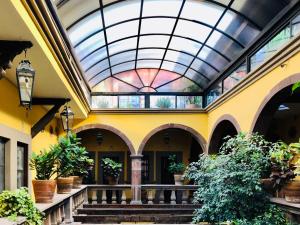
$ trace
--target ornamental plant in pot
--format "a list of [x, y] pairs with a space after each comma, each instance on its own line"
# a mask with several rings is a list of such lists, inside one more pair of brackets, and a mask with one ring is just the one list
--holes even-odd
[[66, 137], [61, 137], [57, 145], [55, 145], [55, 149], [56, 147], [60, 153], [58, 157], [57, 170], [57, 193], [59, 194], [63, 194], [70, 193], [72, 189], [73, 183], [73, 177], [71, 177], [73, 169], [76, 166], [75, 161], [74, 148], [76, 147], [72, 139], [73, 134], [68, 133]]
[[36, 171], [36, 175], [34, 180], [32, 180], [34, 194], [35, 196], [35, 201], [38, 203], [51, 203], [53, 198], [56, 187], [56, 180], [50, 180], [53, 175], [56, 174], [56, 164], [58, 156], [60, 152], [55, 146], [51, 146], [49, 151], [43, 150], [39, 154], [33, 153], [29, 163], [30, 169]]
[[178, 163], [176, 157], [176, 155], [170, 155], [168, 159], [170, 163], [168, 167], [168, 171], [172, 174], [174, 174], [174, 177], [175, 185], [183, 185], [183, 175], [186, 167], [183, 162]]
[[156, 102], [156, 106], [159, 108], [161, 108], [166, 109], [171, 108], [171, 104], [172, 106], [170, 98], [166, 97], [160, 97], [162, 98], [158, 98]]
[[114, 185], [118, 183], [119, 178], [120, 174], [122, 171], [122, 163], [115, 162], [115, 161], [109, 158], [103, 158], [102, 161], [101, 165], [103, 169], [104, 173], [104, 174], [107, 178], [110, 185]]

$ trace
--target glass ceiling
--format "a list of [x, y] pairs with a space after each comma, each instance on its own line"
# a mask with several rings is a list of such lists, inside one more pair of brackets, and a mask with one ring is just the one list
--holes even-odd
[[53, 2], [57, 5], [57, 13], [67, 33], [77, 59], [80, 63], [84, 76], [93, 92], [202, 92], [210, 82], [217, 78], [220, 72], [241, 53], [279, 12], [288, 4], [289, 0], [205, 0], [123, 0], [119, 1], [105, 0], [62, 0]]

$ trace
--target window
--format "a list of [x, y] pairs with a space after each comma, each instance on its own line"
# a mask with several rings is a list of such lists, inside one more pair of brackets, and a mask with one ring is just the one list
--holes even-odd
[[216, 100], [222, 93], [222, 84], [221, 82], [219, 83], [209, 91], [206, 97], [207, 97], [207, 105], [208, 105]]
[[119, 108], [144, 108], [145, 104], [145, 96], [119, 96]]
[[1, 138], [0, 139], [0, 192], [4, 190], [5, 188], [5, 140]]
[[231, 89], [238, 83], [247, 76], [246, 65], [245, 61], [244, 63], [235, 70], [226, 78], [225, 78], [223, 82], [224, 92], [226, 92]]
[[17, 150], [17, 187], [19, 188], [24, 186], [27, 187], [28, 185], [28, 147], [27, 145], [22, 143], [18, 143]]
[[202, 108], [202, 96], [177, 96], [177, 107], [178, 109], [182, 109], [189, 108], [187, 109], [196, 108]]
[[175, 96], [150, 96], [150, 108], [159, 108], [166, 109], [170, 108], [174, 109], [176, 105], [176, 100]]

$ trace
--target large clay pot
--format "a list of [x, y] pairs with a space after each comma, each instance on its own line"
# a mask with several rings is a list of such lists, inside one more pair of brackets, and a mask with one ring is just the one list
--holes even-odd
[[183, 174], [174, 174], [174, 177], [175, 185], [183, 185]]
[[52, 203], [52, 202], [56, 187], [56, 180], [32, 180], [34, 194], [36, 203]]
[[292, 180], [284, 186], [284, 191], [285, 199], [287, 202], [300, 203], [300, 180]]
[[110, 176], [107, 177], [107, 178], [109, 185], [117, 185], [118, 183], [119, 177], [117, 178]]
[[82, 177], [78, 176], [70, 176], [73, 178], [73, 182], [72, 187], [73, 189], [77, 189], [81, 188], [82, 183], [83, 179]]
[[73, 184], [73, 178], [71, 177], [61, 177], [57, 179], [57, 193], [60, 194], [66, 194], [71, 192]]

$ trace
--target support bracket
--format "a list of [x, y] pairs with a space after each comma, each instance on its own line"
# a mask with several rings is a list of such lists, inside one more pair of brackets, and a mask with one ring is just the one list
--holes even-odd
[[54, 118], [56, 113], [61, 109], [59, 108], [71, 100], [67, 98], [33, 98], [32, 101], [32, 105], [53, 105], [53, 106], [37, 123], [33, 125], [33, 126], [31, 129], [31, 135], [33, 139], [40, 131], [44, 129], [47, 124]]

